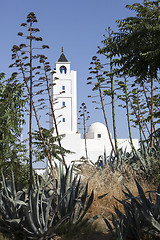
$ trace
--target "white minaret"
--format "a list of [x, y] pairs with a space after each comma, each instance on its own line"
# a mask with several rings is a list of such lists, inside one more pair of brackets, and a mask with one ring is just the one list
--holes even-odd
[[[55, 70], [51, 72], [50, 77], [51, 83], [51, 87], [52, 99], [54, 104], [54, 108], [57, 121], [59, 134], [72, 133], [76, 133], [77, 131], [77, 72], [72, 70], [70, 70], [70, 63], [66, 58], [63, 52], [63, 48], [62, 47], [62, 52], [60, 57], [56, 63], [55, 64]], [[52, 116], [51, 118], [50, 116], [50, 128], [54, 127], [53, 120]]]

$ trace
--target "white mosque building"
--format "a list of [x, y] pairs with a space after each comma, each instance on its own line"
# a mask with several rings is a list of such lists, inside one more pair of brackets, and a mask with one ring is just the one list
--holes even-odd
[[[52, 100], [54, 104], [56, 119], [57, 119], [58, 127], [59, 134], [65, 134], [65, 137], [63, 138], [61, 143], [63, 147], [74, 153], [71, 154], [67, 154], [65, 158], [68, 165], [73, 161], [78, 160], [86, 156], [85, 151], [85, 140], [81, 137], [81, 133], [77, 132], [77, 72], [69, 68], [71, 64], [66, 58], [62, 50], [61, 56], [55, 64], [55, 68], [50, 74], [51, 88]], [[95, 122], [89, 126], [86, 135], [88, 159], [94, 162], [96, 162], [100, 156], [104, 154], [104, 148], [108, 156], [112, 148], [110, 143], [108, 134], [107, 129], [105, 125], [99, 122]], [[129, 139], [118, 139], [118, 147], [124, 149], [127, 147], [127, 151], [130, 151]], [[134, 148], [138, 148], [138, 139], [133, 139]], [[53, 119], [50, 115], [50, 130], [54, 125]]]

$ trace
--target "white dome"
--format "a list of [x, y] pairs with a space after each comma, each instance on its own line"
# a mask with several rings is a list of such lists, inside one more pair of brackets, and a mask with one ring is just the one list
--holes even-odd
[[86, 135], [86, 138], [91, 139], [108, 139], [108, 134], [107, 129], [105, 125], [99, 122], [94, 122], [96, 123], [91, 124], [88, 128]]

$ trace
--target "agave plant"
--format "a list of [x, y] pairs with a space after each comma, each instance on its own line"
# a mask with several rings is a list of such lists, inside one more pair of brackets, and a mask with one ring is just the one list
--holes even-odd
[[159, 182], [160, 178], [159, 180], [160, 156], [160, 142], [155, 139], [154, 138], [154, 142], [153, 147], [150, 146], [150, 142], [141, 142], [140, 148], [138, 150], [134, 149], [133, 154], [128, 158], [127, 163], [135, 170], [141, 172], [141, 173], [144, 177], [150, 181], [157, 182]]
[[12, 173], [12, 181], [6, 180], [2, 174], [2, 189], [0, 192], [0, 231], [4, 234], [9, 234], [11, 240], [13, 238], [21, 239], [51, 239], [56, 233], [57, 228], [63, 223], [68, 223], [77, 224], [82, 221], [92, 203], [93, 199], [93, 190], [88, 200], [88, 184], [85, 185], [85, 187], [82, 186], [80, 178], [74, 177], [73, 179], [73, 167], [64, 168], [60, 163], [59, 172], [59, 181], [51, 179], [46, 183], [40, 184], [38, 180], [30, 192], [24, 190], [16, 191], [16, 188], [14, 179], [14, 175]]
[[[60, 207], [57, 203], [54, 193], [52, 193], [51, 197], [44, 187], [42, 191], [41, 190], [37, 188], [30, 192], [27, 206], [23, 206], [24, 215], [23, 228], [23, 234], [29, 239], [50, 239], [54, 236], [56, 235], [55, 231], [63, 222], [67, 220], [69, 216], [67, 214], [62, 218], [58, 218], [59, 212], [59, 207]], [[59, 203], [60, 205], [60, 202], [64, 200], [62, 198]]]
[[[123, 205], [124, 211], [122, 213], [116, 205], [115, 210], [116, 215], [112, 214], [112, 222], [114, 229], [111, 225], [108, 220], [104, 218], [104, 220], [112, 234], [115, 239], [119, 239], [123, 240], [127, 239], [140, 240], [145, 235], [155, 237], [160, 237], [160, 184], [158, 187], [157, 191], [149, 191], [147, 197], [139, 183], [136, 181], [137, 188], [140, 196], [135, 197], [126, 186], [126, 191], [123, 191], [124, 195], [125, 195], [126, 199], [122, 200], [116, 200]], [[154, 195], [152, 198], [152, 194]]]
[[121, 148], [117, 150], [117, 155], [115, 155], [113, 150], [112, 149], [109, 156], [106, 156], [106, 151], [104, 148], [104, 154], [100, 156], [98, 160], [95, 164], [92, 161], [91, 163], [99, 169], [101, 169], [103, 170], [105, 166], [111, 167], [112, 171], [119, 170], [123, 171], [124, 170], [129, 158], [132, 156], [132, 153], [127, 152], [126, 149], [126, 147], [124, 151], [123, 152], [122, 148]]
[[[60, 204], [60, 209], [59, 207], [61, 219], [62, 218], [66, 215], [69, 215], [69, 221], [74, 224], [76, 224], [82, 221], [93, 201], [94, 196], [93, 191], [91, 193], [88, 199], [88, 182], [84, 187], [81, 182], [81, 178], [78, 179], [77, 175], [73, 177], [73, 170], [74, 166], [73, 165], [66, 168], [60, 163], [59, 170], [59, 185], [57, 190], [58, 196], [58, 201]], [[65, 200], [61, 201], [62, 197]]]
[[20, 191], [16, 191], [15, 181], [14, 180], [14, 175], [12, 171], [12, 180], [10, 181], [5, 179], [2, 173], [2, 188], [0, 192], [0, 232], [4, 233], [5, 234], [10, 234], [11, 232], [15, 234], [21, 231], [22, 229], [22, 225], [21, 225], [23, 220], [22, 207], [26, 205], [25, 201], [25, 191], [21, 189]]

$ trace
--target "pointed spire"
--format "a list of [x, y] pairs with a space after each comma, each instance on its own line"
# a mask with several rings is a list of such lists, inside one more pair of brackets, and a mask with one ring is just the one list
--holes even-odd
[[68, 61], [65, 56], [63, 52], [63, 46], [62, 49], [62, 53], [58, 60], [58, 62], [68, 62]]

